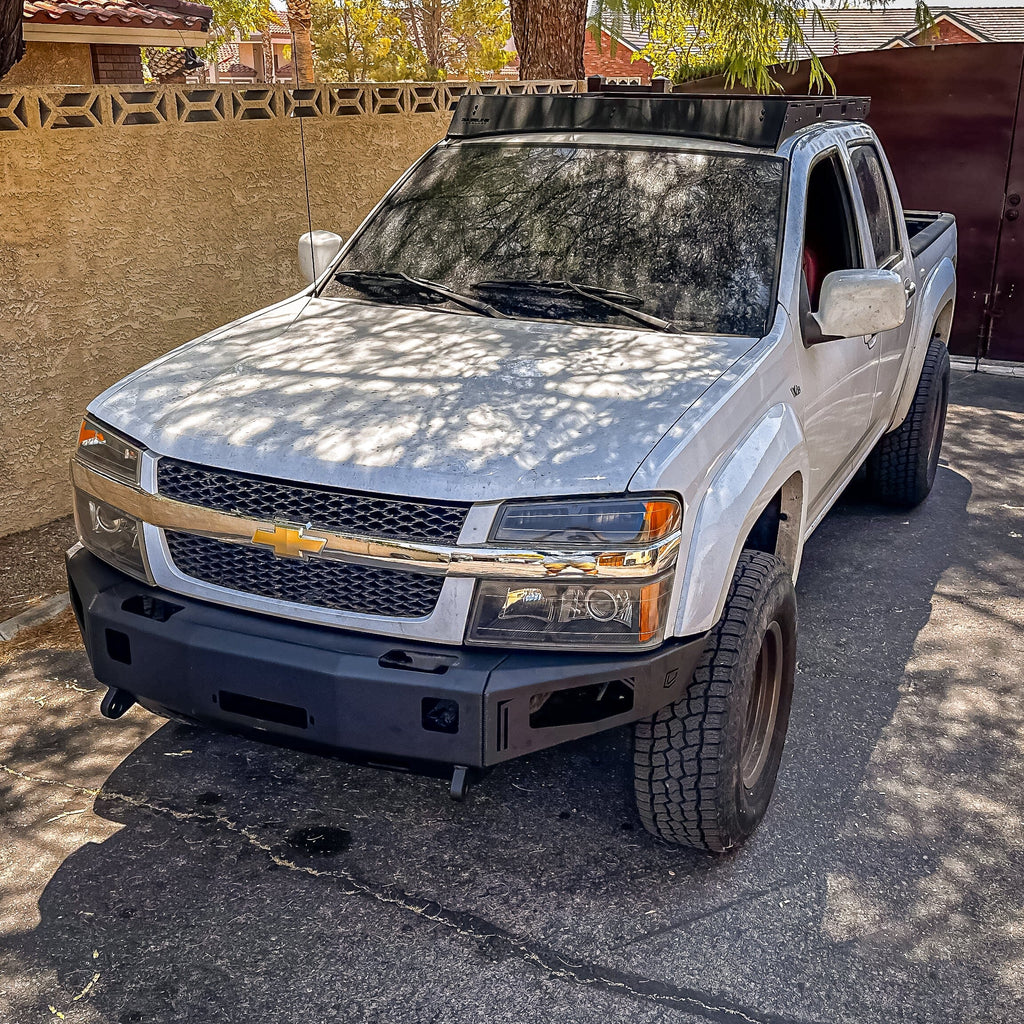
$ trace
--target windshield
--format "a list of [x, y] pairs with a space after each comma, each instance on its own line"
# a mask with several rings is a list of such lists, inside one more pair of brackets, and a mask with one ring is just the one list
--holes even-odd
[[445, 305], [445, 296], [405, 284], [398, 290], [366, 287], [373, 274], [404, 275], [483, 302], [500, 315], [641, 327], [663, 321], [689, 332], [759, 336], [766, 332], [773, 295], [784, 175], [784, 161], [769, 156], [648, 148], [498, 142], [449, 145], [435, 150], [385, 203], [355, 239], [324, 294], [369, 296], [372, 300]]

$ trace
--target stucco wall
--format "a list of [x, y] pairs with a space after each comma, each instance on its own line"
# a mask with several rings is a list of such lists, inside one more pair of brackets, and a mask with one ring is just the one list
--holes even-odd
[[[136, 92], [95, 87], [87, 93], [64, 95], [57, 91], [15, 94], [0, 111], [0, 361], [0, 535], [48, 521], [70, 511], [66, 464], [84, 407], [100, 391], [154, 357], [210, 329], [291, 294], [302, 286], [296, 259], [297, 238], [307, 227], [300, 135], [305, 134], [313, 225], [348, 234], [410, 163], [445, 134], [456, 90], [451, 87], [323, 87], [305, 92], [262, 86], [185, 89], [172, 87]], [[318, 116], [289, 117], [296, 96]], [[355, 108], [400, 112], [340, 115]], [[185, 120], [210, 115], [219, 121]]]
[[6, 89], [53, 83], [72, 85], [91, 85], [94, 81], [90, 47], [88, 43], [55, 43], [35, 41], [27, 41], [25, 55], [6, 75], [0, 78], [0, 88]]

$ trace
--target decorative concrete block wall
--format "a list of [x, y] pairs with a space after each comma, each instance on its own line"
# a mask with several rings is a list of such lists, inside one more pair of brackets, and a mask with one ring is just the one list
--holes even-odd
[[[445, 134], [453, 106], [468, 85], [325, 85], [302, 90], [270, 85], [138, 88], [34, 89], [0, 92], [0, 536], [68, 514], [70, 501], [66, 467], [82, 411], [90, 399], [133, 369], [203, 332], [300, 290], [295, 243], [308, 226], [301, 146], [305, 140], [313, 226], [349, 234], [408, 165]], [[480, 83], [473, 91], [571, 92], [577, 83]]]

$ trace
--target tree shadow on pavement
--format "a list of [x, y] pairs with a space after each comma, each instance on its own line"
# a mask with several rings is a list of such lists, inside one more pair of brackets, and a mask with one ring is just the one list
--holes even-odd
[[[1021, 547], [997, 509], [1008, 478], [988, 477], [980, 506], [965, 475], [945, 466], [930, 499], [913, 513], [891, 513], [846, 494], [809, 543], [799, 587], [801, 631], [797, 696], [777, 795], [763, 827], [743, 850], [718, 859], [669, 848], [643, 832], [631, 803], [629, 730], [619, 730], [531, 756], [493, 771], [458, 805], [437, 780], [383, 772], [178, 725], [166, 724], [132, 751], [103, 784], [94, 811], [121, 830], [66, 857], [39, 898], [39, 924], [7, 932], [8, 964], [23, 979], [48, 977], [59, 994], [26, 981], [17, 991], [15, 1020], [43, 1019], [52, 1003], [73, 1021], [288, 1020], [487, 1021], [563, 1019], [869, 1021], [1005, 1020], [1019, 1000], [1024, 954], [1019, 867], [1024, 839], [1024, 723], [1007, 654], [1020, 639], [1020, 608], [1006, 606], [1021, 566]], [[96, 734], [149, 722], [137, 708], [119, 725], [47, 720], [48, 737], [15, 741], [4, 760], [52, 775], [51, 753], [93, 749]], [[946, 451], [953, 466], [976, 467], [974, 431], [985, 431], [984, 409], [959, 423]], [[70, 1001], [96, 972], [101, 976], [80, 1003]], [[632, 996], [610, 993], [618, 976]], [[1019, 431], [1020, 409], [1006, 411]], [[309, 835], [326, 837], [311, 853]]]

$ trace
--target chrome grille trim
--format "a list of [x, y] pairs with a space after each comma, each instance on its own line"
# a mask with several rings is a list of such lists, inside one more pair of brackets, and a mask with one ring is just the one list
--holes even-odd
[[[463, 546], [371, 538], [317, 528], [316, 533], [325, 543], [315, 555], [303, 554], [302, 559], [333, 560], [421, 573], [456, 577], [532, 579], [598, 578], [612, 580], [640, 580], [658, 576], [675, 566], [681, 538], [679, 529], [645, 547], [590, 551], [549, 549], [539, 550], [496, 545]], [[181, 502], [114, 481], [74, 460], [71, 465], [73, 485], [156, 528], [207, 537], [227, 543], [252, 546], [255, 533], [276, 525], [307, 529], [307, 522], [270, 523]]]

